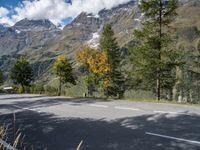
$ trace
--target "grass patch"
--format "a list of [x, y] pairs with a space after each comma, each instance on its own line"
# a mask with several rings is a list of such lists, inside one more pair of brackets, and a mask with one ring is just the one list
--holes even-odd
[[151, 103], [166, 104], [174, 104], [178, 105], [193, 106], [200, 107], [200, 104], [191, 103], [187, 102], [178, 102], [174, 100], [170, 101], [166, 100], [161, 100], [159, 101], [155, 99], [143, 99], [137, 98], [139, 99], [125, 99], [131, 102], [147, 102]]

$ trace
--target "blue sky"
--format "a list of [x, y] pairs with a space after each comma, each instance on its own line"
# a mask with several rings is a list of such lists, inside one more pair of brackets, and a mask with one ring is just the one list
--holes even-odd
[[18, 3], [18, 2], [22, 0], [0, 0], [0, 6], [7, 7], [11, 7], [9, 6], [15, 7]]
[[75, 18], [82, 12], [92, 13], [95, 16], [97, 16], [98, 12], [103, 9], [110, 9], [121, 4], [129, 2], [131, 0], [0, 0], [0, 24], [6, 24], [13, 25], [17, 22], [25, 18], [30, 19], [38, 20], [39, 19], [48, 19], [54, 23], [56, 25], [60, 25], [64, 26], [70, 22]]
[[[7, 8], [12, 7], [16, 7], [19, 2], [22, 2], [22, 0], [0, 0], [0, 6], [7, 7]], [[70, 0], [66, 0], [66, 2], [70, 2]]]
[[[20, 3], [22, 3], [23, 0], [0, 0], [0, 7], [3, 7], [8, 9], [9, 11], [10, 9], [10, 14], [9, 12], [8, 17], [12, 17], [10, 16], [14, 15], [14, 12], [11, 10], [17, 7]], [[72, 17], [68, 17], [63, 19], [62, 18], [62, 23], [65, 25], [71, 22], [73, 18]], [[71, 0], [65, 0], [66, 2], [71, 3]], [[29, 1], [34, 1], [32, 0], [31, 0]]]

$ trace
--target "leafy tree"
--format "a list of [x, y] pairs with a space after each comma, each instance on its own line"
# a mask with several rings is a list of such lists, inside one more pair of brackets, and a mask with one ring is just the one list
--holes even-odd
[[62, 85], [63, 84], [67, 83], [76, 84], [75, 78], [73, 74], [73, 69], [71, 65], [66, 57], [61, 55], [62, 56], [59, 56], [54, 64], [54, 67], [53, 67], [56, 74], [59, 78], [59, 91], [58, 95], [61, 95]]
[[85, 82], [87, 85], [87, 94], [92, 96], [93, 94], [94, 89], [97, 84], [98, 84], [98, 80], [96, 76], [90, 71], [90, 66], [88, 62], [89, 59], [95, 54], [95, 50], [89, 46], [87, 45], [81, 45], [77, 53], [76, 54], [76, 60], [80, 63], [84, 70], [83, 69], [84, 78], [83, 78]]
[[1, 86], [4, 82], [3, 72], [0, 70], [0, 84]]
[[136, 39], [138, 40], [138, 45], [133, 49], [132, 53], [134, 64], [135, 64], [134, 69], [138, 78], [143, 84], [149, 88], [155, 87], [155, 90], [158, 101], [161, 99], [161, 95], [162, 89], [169, 89], [170, 93], [172, 93], [172, 88], [175, 82], [174, 69], [176, 65], [176, 58], [177, 54], [173, 47], [173, 40], [169, 33], [170, 31], [169, 25], [173, 20], [176, 15], [177, 0], [167, 0], [169, 1], [161, 0], [141, 0], [140, 8], [143, 14], [144, 12], [144, 20], [142, 24], [142, 29], [135, 30], [134, 34]]
[[118, 96], [119, 98], [123, 97], [125, 90], [125, 78], [123, 74], [122, 73], [122, 65], [121, 67], [122, 58], [121, 51], [114, 36], [114, 30], [113, 32], [112, 27], [110, 24], [106, 24], [103, 29], [103, 32], [100, 39], [100, 44], [99, 49], [105, 52], [106, 52], [108, 59], [108, 64], [110, 64], [110, 71], [109, 75], [110, 79], [110, 85], [105, 91], [106, 95], [109, 96]]
[[86, 82], [88, 87], [88, 91], [89, 95], [92, 95], [91, 89], [94, 89], [95, 86], [99, 85], [100, 82], [104, 83], [102, 84], [104, 88], [108, 87], [110, 82], [109, 77], [110, 68], [110, 64], [108, 64], [108, 58], [105, 52], [97, 51], [86, 45], [85, 45], [80, 48], [82, 49], [78, 51], [77, 56], [77, 60], [85, 69], [85, 76], [84, 78]]
[[110, 74], [111, 68], [109, 63], [108, 62], [108, 57], [106, 53], [105, 52], [101, 52], [97, 51], [93, 56], [88, 59], [89, 68], [92, 73], [98, 77], [99, 81], [103, 82], [102, 83], [103, 88], [106, 89], [110, 87], [111, 82], [110, 78]]
[[10, 72], [10, 77], [14, 82], [16, 84], [20, 84], [22, 88], [22, 92], [26, 91], [25, 90], [25, 86], [29, 86], [30, 84], [33, 80], [33, 71], [29, 63], [24, 57], [20, 57], [17, 61], [12, 68]]

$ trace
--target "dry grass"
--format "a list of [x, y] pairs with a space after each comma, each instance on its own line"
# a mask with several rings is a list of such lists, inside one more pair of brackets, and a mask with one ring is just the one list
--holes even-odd
[[[13, 117], [13, 121], [12, 128], [9, 127], [5, 125], [0, 126], [0, 150], [12, 150], [17, 149], [18, 145], [19, 146], [24, 148], [20, 148], [20, 149], [24, 149], [26, 148], [21, 145], [23, 145], [23, 141], [22, 134], [18, 131], [20, 130], [15, 131], [15, 128], [16, 116], [14, 112]], [[83, 141], [81, 141], [77, 147], [76, 150], [81, 150], [81, 147], [83, 143]], [[10, 134], [7, 133], [11, 131], [12, 133], [13, 131], [13, 139], [11, 140]], [[33, 146], [32, 149], [33, 150], [34, 150]]]
[[17, 134], [16, 138], [14, 138], [13, 142], [10, 143], [6, 141], [8, 140], [6, 139], [10, 139], [9, 138], [7, 133], [8, 129], [9, 128], [2, 126], [0, 128], [0, 140], [5, 141], [3, 142], [7, 143], [6, 145], [2, 143], [0, 143], [0, 150], [9, 150], [9, 147], [16, 148], [17, 148], [17, 147], [20, 142], [21, 137], [21, 133]]
[[[11, 147], [16, 149], [19, 144], [22, 143], [21, 134], [18, 129], [16, 132], [15, 129], [15, 125], [16, 117], [14, 113], [13, 116], [13, 129], [12, 127], [13, 133], [13, 137], [12, 141], [10, 136], [9, 138], [10, 135], [9, 136], [8, 131], [9, 127], [5, 125], [0, 126], [0, 140], [4, 142], [5, 143], [0, 143], [0, 150], [10, 150]], [[8, 140], [9, 139], [9, 142]]]
[[78, 146], [76, 150], [81, 150], [81, 147], [83, 143], [83, 141], [81, 141]]

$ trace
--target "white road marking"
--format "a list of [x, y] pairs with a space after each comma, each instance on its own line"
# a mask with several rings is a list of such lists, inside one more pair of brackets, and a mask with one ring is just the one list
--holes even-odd
[[124, 107], [116, 106], [113, 108], [123, 110], [128, 110], [139, 111], [141, 109], [132, 108]]
[[22, 109], [22, 108], [16, 105], [13, 105], [13, 107], [17, 108]]
[[108, 108], [108, 106], [104, 105], [91, 104], [88, 106], [97, 107], [104, 108]]
[[199, 144], [200, 146], [200, 141], [189, 140], [181, 138], [174, 137], [165, 135], [158, 134], [149, 132], [145, 132], [145, 134], [155, 136], [164, 138], [169, 139], [180, 141], [186, 142], [194, 144]]
[[152, 112], [157, 113], [170, 114], [183, 114], [185, 113], [175, 112], [163, 111], [154, 111]]
[[35, 111], [36, 112], [41, 113], [41, 111], [38, 111], [32, 108], [23, 108], [16, 105], [12, 105], [15, 107], [19, 109], [31, 111]]

